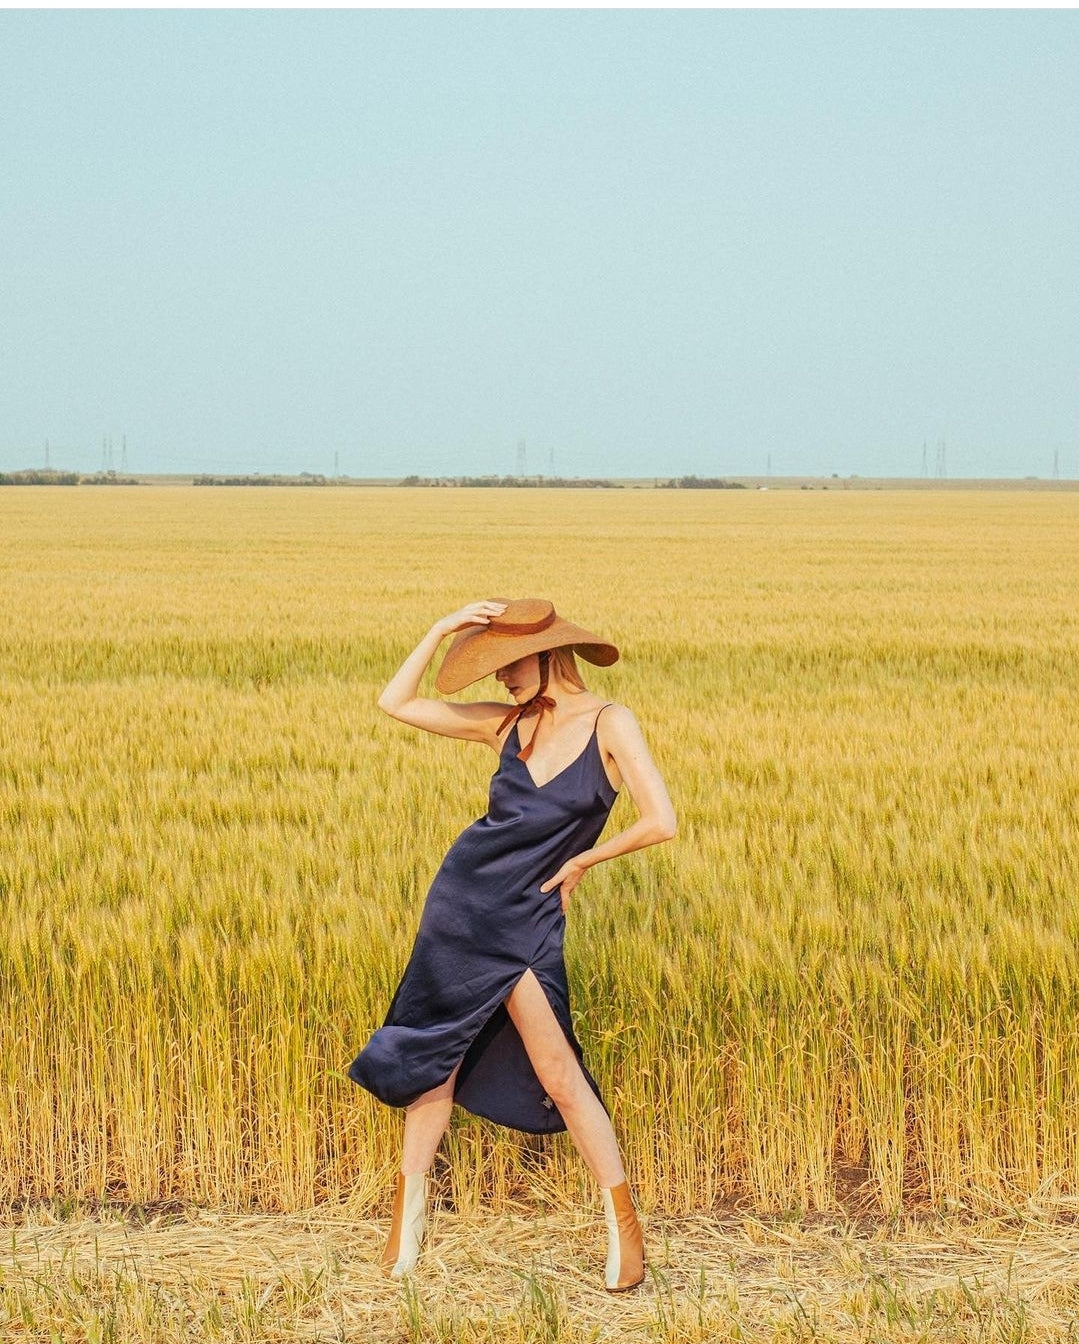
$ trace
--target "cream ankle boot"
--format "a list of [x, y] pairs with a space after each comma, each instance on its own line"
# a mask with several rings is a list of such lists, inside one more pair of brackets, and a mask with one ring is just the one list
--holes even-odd
[[608, 1292], [623, 1292], [640, 1284], [645, 1276], [643, 1242], [643, 1234], [634, 1209], [628, 1183], [624, 1182], [617, 1187], [601, 1189], [609, 1238], [605, 1285]]
[[398, 1173], [391, 1227], [381, 1260], [382, 1274], [397, 1278], [412, 1271], [416, 1264], [425, 1226], [428, 1177], [426, 1173], [403, 1174]]

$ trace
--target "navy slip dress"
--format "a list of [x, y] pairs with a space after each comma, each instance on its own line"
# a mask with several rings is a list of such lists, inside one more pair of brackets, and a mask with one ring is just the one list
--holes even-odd
[[598, 1086], [583, 1063], [582, 1050], [573, 1032], [563, 942], [566, 921], [557, 887], [543, 894], [538, 889], [570, 858], [596, 843], [617, 796], [604, 769], [595, 731], [602, 706], [583, 751], [554, 778], [538, 786], [517, 754], [521, 746], [516, 722], [506, 738], [491, 782], [487, 814], [468, 827], [451, 846], [429, 889], [411, 955], [383, 1023], [348, 1068], [348, 1077], [387, 1104], [402, 1107], [446, 1080], [460, 1061], [453, 1099], [470, 1112], [531, 1134], [564, 1131], [565, 1121], [539, 1081], [503, 1002], [527, 969], [533, 970], [596, 1096], [603, 1102]]

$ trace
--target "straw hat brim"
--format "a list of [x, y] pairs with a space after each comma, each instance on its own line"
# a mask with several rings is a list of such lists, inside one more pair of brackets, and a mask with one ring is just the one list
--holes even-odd
[[589, 631], [556, 615], [553, 621], [541, 630], [530, 633], [506, 633], [499, 630], [495, 620], [491, 624], [466, 628], [456, 634], [447, 651], [435, 680], [436, 688], [444, 694], [452, 694], [495, 672], [522, 657], [558, 647], [571, 646], [576, 654], [597, 666], [609, 666], [619, 659], [619, 648]]

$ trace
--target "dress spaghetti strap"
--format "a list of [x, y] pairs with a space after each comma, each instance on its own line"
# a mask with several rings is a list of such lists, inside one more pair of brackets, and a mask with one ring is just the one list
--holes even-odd
[[596, 750], [596, 759], [604, 780], [615, 794], [619, 792], [609, 778], [602, 756], [598, 740], [598, 719], [605, 709], [610, 707], [615, 702], [609, 702], [600, 707], [595, 717], [590, 741], [594, 741]]

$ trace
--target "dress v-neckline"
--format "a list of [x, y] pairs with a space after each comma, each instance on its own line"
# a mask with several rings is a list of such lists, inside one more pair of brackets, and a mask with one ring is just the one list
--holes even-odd
[[[541, 784], [536, 781], [526, 761], [521, 761], [516, 751], [513, 758], [519, 761], [536, 791], [545, 789], [568, 771], [584, 757], [596, 735], [596, 722], [588, 739], [579, 753], [552, 777]], [[515, 722], [512, 730], [516, 735], [518, 750], [522, 749], [517, 723]]]

